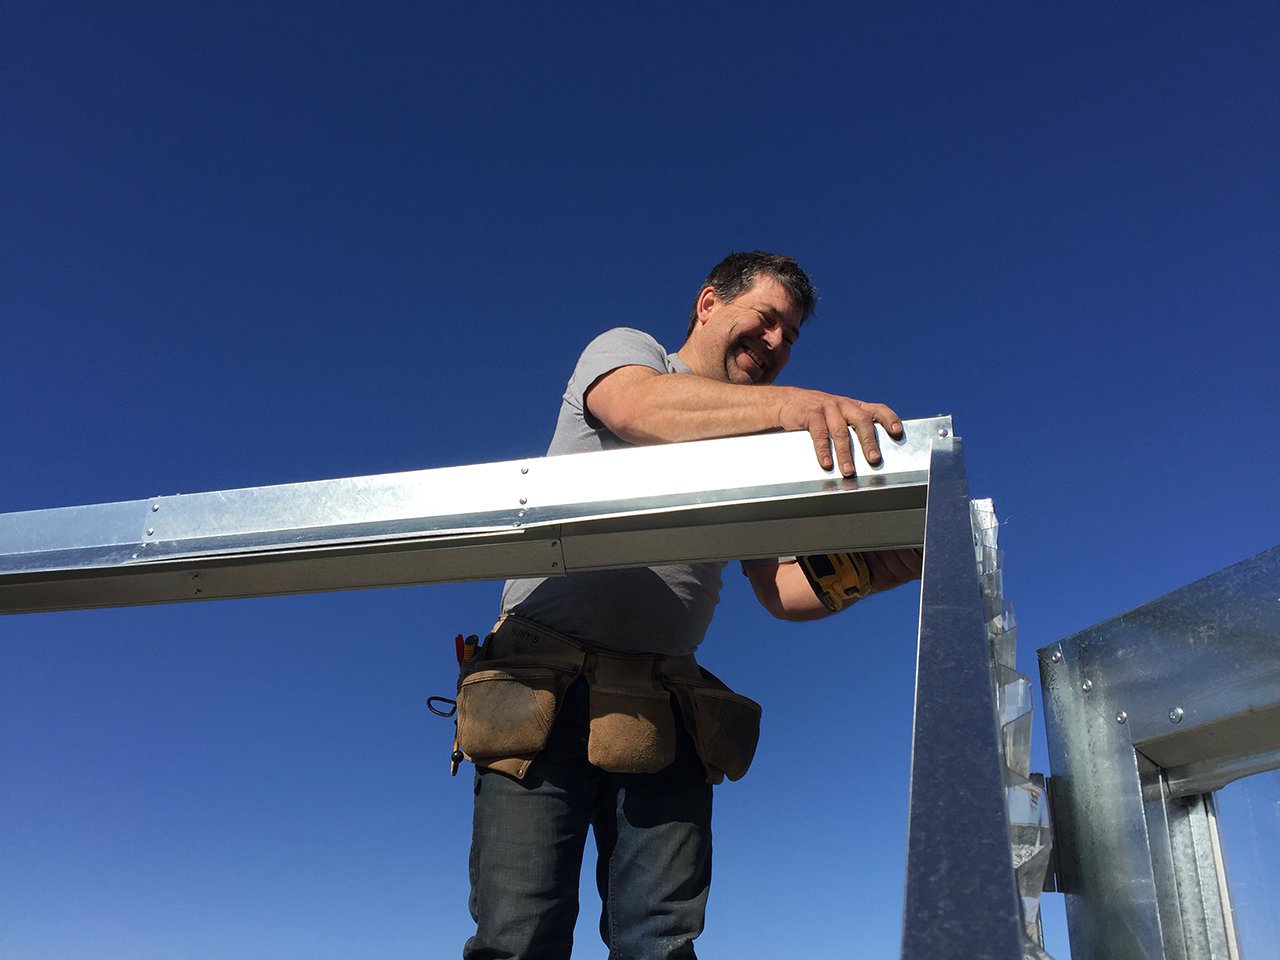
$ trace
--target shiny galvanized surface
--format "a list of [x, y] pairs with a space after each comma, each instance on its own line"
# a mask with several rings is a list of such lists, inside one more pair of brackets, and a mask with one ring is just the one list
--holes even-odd
[[934, 445], [928, 495], [925, 569], [922, 590], [913, 741], [907, 871], [902, 952], [903, 960], [1019, 960], [1023, 956], [1019, 896], [1011, 855], [1000, 749], [1000, 729], [989, 653], [984, 603], [975, 563], [968, 492], [960, 441], [939, 439]]
[[1101, 958], [1229, 958], [1231, 937], [1220, 896], [1207, 875], [1206, 859], [1215, 839], [1210, 808], [1194, 794], [1280, 762], [1280, 548], [1275, 548], [1039, 651], [1054, 792], [1056, 832], [1073, 955], [1078, 960]]
[[949, 416], [906, 422], [901, 442], [881, 436], [882, 463], [871, 468], [855, 445], [855, 479], [819, 468], [807, 433], [783, 433], [384, 475], [254, 488], [0, 515], [0, 612], [24, 612], [527, 576], [554, 576], [573, 570], [921, 544], [930, 441], [952, 430]]

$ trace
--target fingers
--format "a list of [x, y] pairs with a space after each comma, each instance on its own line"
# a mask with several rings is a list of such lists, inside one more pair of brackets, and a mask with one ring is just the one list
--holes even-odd
[[[832, 466], [831, 446], [832, 436], [824, 420], [815, 419], [808, 427], [818, 461], [824, 470], [830, 470]], [[840, 430], [836, 432], [837, 439], [842, 432], [847, 438], [847, 432], [842, 423]], [[846, 438], [845, 446], [847, 451], [849, 445]], [[842, 463], [840, 472], [844, 473], [844, 467]], [[837, 448], [837, 458], [840, 452]]]
[[827, 421], [826, 425], [835, 449], [836, 461], [843, 476], [851, 478], [854, 474], [854, 466], [851, 441], [846, 418], [840, 410], [833, 405], [825, 410]]
[[816, 391], [785, 388], [789, 394], [779, 413], [780, 426], [787, 430], [804, 429], [810, 433], [816, 457], [823, 469], [831, 470], [834, 464], [844, 477], [852, 477], [855, 471], [850, 432], [851, 427], [866, 461], [873, 466], [880, 465], [882, 458], [875, 427], [878, 422], [894, 440], [900, 438], [903, 432], [901, 420], [893, 410], [883, 404], [869, 403]]
[[867, 404], [853, 400], [846, 411], [846, 419], [857, 437], [867, 462], [873, 466], [878, 464], [882, 459], [876, 435], [874, 408], [881, 405]]
[[920, 579], [922, 571], [922, 554], [917, 550], [903, 550], [883, 551], [864, 554], [871, 576], [871, 593], [887, 591], [911, 581]]
[[874, 426], [879, 423], [893, 439], [902, 437], [902, 426], [900, 418], [890, 408], [883, 404], [852, 401], [853, 411], [845, 417], [857, 436], [865, 457], [870, 465], [877, 465], [882, 458]]

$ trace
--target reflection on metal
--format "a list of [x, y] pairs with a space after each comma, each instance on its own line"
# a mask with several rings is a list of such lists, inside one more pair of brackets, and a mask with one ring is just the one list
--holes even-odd
[[949, 416], [905, 422], [902, 441], [879, 438], [884, 460], [871, 468], [854, 443], [857, 476], [851, 480], [819, 468], [807, 433], [783, 433], [346, 479], [292, 484], [0, 515], [0, 612], [13, 613], [530, 576], [552, 576], [579, 570], [855, 549], [921, 545], [930, 442], [952, 429]]
[[1280, 548], [1276, 548], [1039, 651], [1053, 782], [1055, 833], [1074, 960], [1101, 958], [1235, 958], [1237, 952], [1212, 800], [1206, 791], [1241, 776], [1280, 765]]
[[1213, 797], [1230, 879], [1230, 892], [1243, 956], [1249, 960], [1273, 960], [1280, 955], [1280, 771], [1270, 771], [1234, 782]]
[[998, 523], [991, 500], [976, 500], [971, 503], [973, 540], [985, 610], [992, 676], [994, 680], [1012, 860], [1021, 901], [1025, 953], [1030, 957], [1043, 957], [1043, 939], [1039, 913], [1040, 899], [1050, 861], [1052, 845], [1043, 777], [1030, 772], [1033, 713], [1030, 678], [1016, 669], [1016, 620], [1012, 605], [1003, 596], [1003, 551], [998, 548]]
[[1001, 752], [1001, 731], [996, 709], [985, 604], [974, 559], [974, 541], [961, 445], [958, 439], [935, 442], [929, 478], [916, 691], [902, 957], [907, 960], [1017, 960], [1023, 956], [1023, 936], [1019, 894], [1012, 860]]

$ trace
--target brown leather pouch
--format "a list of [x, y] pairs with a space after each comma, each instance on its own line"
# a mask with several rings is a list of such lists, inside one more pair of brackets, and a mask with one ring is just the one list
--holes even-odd
[[[467, 756], [481, 766], [490, 766], [522, 776], [528, 761], [544, 747], [556, 714], [557, 700], [557, 671], [549, 667], [494, 665], [471, 673], [462, 679], [457, 700], [458, 744]], [[496, 762], [504, 758], [513, 760], [520, 773]]]
[[587, 759], [594, 765], [612, 773], [654, 773], [668, 766], [676, 756], [676, 729], [669, 693], [660, 683], [656, 670], [660, 661], [654, 658], [626, 658], [598, 655], [589, 657], [585, 670], [590, 687], [590, 724]]
[[702, 680], [698, 681], [685, 677], [666, 676], [667, 685], [677, 697], [686, 726], [693, 738], [700, 758], [707, 770], [708, 783], [719, 783], [726, 777], [735, 781], [745, 775], [753, 759], [758, 742], [762, 709], [758, 703], [731, 690], [705, 668], [701, 668]]

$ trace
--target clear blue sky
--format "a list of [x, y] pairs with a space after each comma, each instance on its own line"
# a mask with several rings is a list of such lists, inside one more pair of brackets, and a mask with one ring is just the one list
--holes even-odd
[[[965, 444], [972, 494], [995, 498], [1026, 672], [1037, 648], [1276, 544], [1280, 334], [1280, 13], [1273, 3], [493, 4], [7, 4], [0, 22], [0, 512], [540, 455], [577, 352], [608, 326], [635, 325], [676, 349], [701, 276], [728, 251], [759, 248], [795, 255], [823, 294], [784, 380], [889, 403], [905, 417], [952, 413]], [[453, 636], [491, 624], [500, 588], [479, 584], [0, 619], [0, 954], [9, 959], [456, 957], [465, 936], [470, 783], [446, 775], [452, 725], [426, 713], [425, 696], [453, 690]], [[761, 748], [750, 776], [717, 792], [717, 872], [703, 958], [892, 957], [900, 930], [917, 590], [904, 589], [818, 625], [775, 624], [732, 567], [703, 660], [766, 708]], [[580, 929], [581, 957], [602, 957], [589, 900]], [[1060, 902], [1050, 905], [1050, 950], [1066, 956]]]

